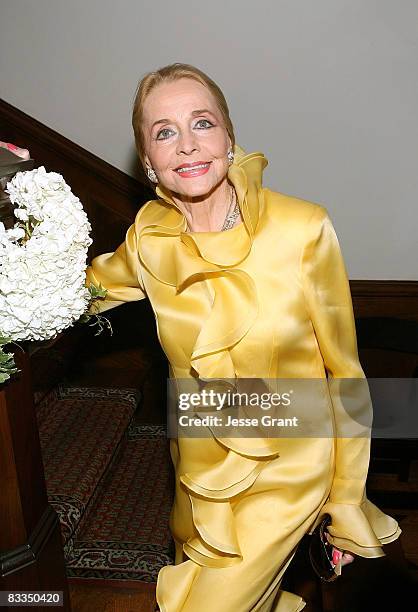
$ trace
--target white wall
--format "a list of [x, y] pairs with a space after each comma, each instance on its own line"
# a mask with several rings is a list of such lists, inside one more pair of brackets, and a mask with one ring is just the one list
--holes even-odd
[[417, 279], [418, 174], [417, 170], [418, 126], [418, 0], [212, 0], [208, 2], [156, 0], [0, 0], [0, 97], [119, 168], [135, 176], [136, 161], [130, 114], [137, 81], [148, 71], [176, 61], [191, 63], [206, 71], [223, 89], [230, 106], [238, 143], [249, 151], [262, 150], [270, 161], [263, 183], [268, 187], [323, 204], [328, 209], [340, 239], [350, 278], [373, 279]]

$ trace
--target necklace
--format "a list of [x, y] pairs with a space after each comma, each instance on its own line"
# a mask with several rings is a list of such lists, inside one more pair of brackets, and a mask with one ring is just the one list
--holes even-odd
[[[223, 225], [220, 231], [224, 231], [230, 229], [234, 224], [236, 220], [240, 213], [239, 205], [237, 200], [234, 208], [226, 217]], [[231, 205], [232, 205], [234, 194], [234, 189], [232, 189], [231, 194]]]
[[[220, 231], [224, 231], [230, 229], [234, 224], [237, 218], [240, 214], [240, 210], [238, 201], [237, 199], [235, 206], [232, 211], [228, 213], [226, 217], [223, 225]], [[233, 188], [231, 190], [231, 196], [230, 209], [233, 203], [235, 192]]]

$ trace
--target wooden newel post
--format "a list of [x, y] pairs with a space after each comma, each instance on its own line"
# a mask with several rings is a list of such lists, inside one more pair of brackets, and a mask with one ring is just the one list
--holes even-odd
[[[59, 522], [56, 513], [48, 503], [37, 423], [34, 406], [31, 377], [30, 358], [27, 350], [16, 348], [14, 352], [16, 364], [20, 371], [0, 387], [0, 591], [63, 591], [63, 608], [58, 608], [67, 611], [71, 610]], [[40, 606], [35, 609], [50, 609], [50, 606]]]

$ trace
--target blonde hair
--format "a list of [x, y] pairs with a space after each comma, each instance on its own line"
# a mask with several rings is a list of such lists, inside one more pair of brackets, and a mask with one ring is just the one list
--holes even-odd
[[224, 122], [225, 127], [231, 139], [233, 148], [235, 144], [235, 140], [234, 129], [230, 118], [228, 105], [224, 96], [218, 85], [207, 75], [197, 68], [189, 64], [179, 63], [174, 63], [148, 73], [142, 78], [137, 87], [133, 104], [132, 121], [137, 152], [142, 166], [146, 173], [145, 154], [145, 146], [143, 130], [143, 109], [145, 100], [152, 90], [159, 84], [165, 82], [173, 82], [182, 78], [188, 78], [196, 81], [207, 87], [214, 97], [216, 101]]

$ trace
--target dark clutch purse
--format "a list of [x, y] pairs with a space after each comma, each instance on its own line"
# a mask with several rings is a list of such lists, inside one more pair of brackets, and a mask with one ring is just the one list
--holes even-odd
[[312, 531], [309, 547], [309, 556], [312, 567], [321, 580], [328, 582], [334, 581], [338, 578], [338, 574], [335, 571], [335, 567], [332, 560], [332, 545], [327, 541], [326, 534], [328, 525], [331, 524], [331, 519], [330, 515], [326, 514], [319, 525]]

